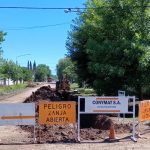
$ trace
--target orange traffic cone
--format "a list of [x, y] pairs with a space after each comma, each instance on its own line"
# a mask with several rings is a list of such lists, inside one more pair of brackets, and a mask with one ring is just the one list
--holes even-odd
[[113, 140], [117, 140], [114, 126], [113, 124], [110, 128], [109, 140], [112, 141]]

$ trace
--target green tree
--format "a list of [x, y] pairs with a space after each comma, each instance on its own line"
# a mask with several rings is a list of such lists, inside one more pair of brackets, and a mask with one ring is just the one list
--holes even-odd
[[36, 62], [34, 60], [33, 67], [33, 72], [37, 71], [36, 70]]
[[67, 79], [71, 81], [72, 82], [77, 81], [77, 74], [75, 72], [75, 65], [74, 64], [69, 57], [65, 57], [67, 58], [60, 59], [56, 67], [57, 71], [57, 75], [60, 81], [64, 76], [68, 78]]
[[2, 75], [3, 73], [4, 78], [6, 78], [10, 79], [14, 73], [14, 63], [11, 61], [4, 61], [1, 67]]
[[0, 78], [4, 77], [3, 76], [2, 71], [2, 67], [4, 60], [2, 56], [3, 52], [4, 51], [0, 50]]
[[4, 61], [4, 62], [1, 68], [1, 71], [3, 75], [3, 78], [8, 79], [13, 79], [11, 80], [16, 81], [20, 80], [20, 82], [23, 78], [22, 70], [20, 66], [18, 66], [12, 61]]
[[69, 34], [67, 44], [68, 52], [72, 59], [76, 62], [78, 70], [78, 74], [82, 80], [85, 80], [96, 89], [97, 93], [99, 94], [116, 95], [118, 89], [126, 89], [131, 88], [135, 90], [139, 98], [143, 97], [142, 96], [142, 88], [146, 85], [150, 85], [150, 52], [149, 48], [150, 44], [149, 25], [149, 16], [150, 8], [147, 7], [150, 3], [148, 0], [113, 0], [109, 1], [101, 0], [89, 0], [86, 5], [87, 8], [85, 13], [80, 14], [79, 18], [75, 20], [72, 30]]
[[15, 73], [13, 73], [11, 78], [14, 82], [15, 80], [17, 85], [18, 83], [18, 81], [22, 81], [23, 79], [23, 71], [21, 67], [16, 65], [14, 65], [13, 71]]
[[22, 67], [23, 79], [23, 81], [28, 81], [32, 80], [32, 71], [31, 71], [24, 67]]
[[29, 71], [30, 69], [30, 62], [28, 60], [27, 67]]
[[0, 32], [0, 44], [4, 41], [4, 37], [6, 34], [7, 33], [3, 33], [1, 30]]
[[29, 67], [32, 72], [33, 69], [31, 60], [30, 63]]
[[42, 81], [47, 81], [47, 79], [50, 75], [51, 77], [51, 71], [49, 67], [50, 66], [48, 66], [44, 64], [40, 64], [36, 67], [35, 80], [35, 81], [44, 82]]
[[[3, 51], [0, 46], [0, 77], [1, 79], [3, 77], [2, 70], [2, 66], [4, 61], [3, 56]], [[3, 38], [4, 35], [2, 31], [0, 31], [0, 44], [1, 46], [1, 42], [2, 43], [4, 39]]]

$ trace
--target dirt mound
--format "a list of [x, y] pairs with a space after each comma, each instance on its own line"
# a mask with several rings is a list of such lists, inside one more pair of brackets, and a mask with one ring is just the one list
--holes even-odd
[[59, 93], [54, 89], [53, 89], [49, 86], [44, 86], [38, 89], [34, 92], [33, 91], [30, 97], [26, 98], [24, 102], [38, 102], [40, 100], [46, 100], [50, 101], [57, 100], [61, 100], [61, 94]]
[[[51, 142], [49, 143], [58, 142], [77, 142], [77, 123], [75, 126], [71, 124], [65, 125], [38, 125], [38, 118], [39, 114], [38, 104], [39, 100], [56, 101], [65, 101], [63, 100], [70, 101], [77, 101], [77, 97], [66, 91], [57, 91], [49, 86], [43, 86], [36, 91], [32, 92], [31, 96], [25, 99], [24, 103], [31, 102], [35, 102], [36, 106], [36, 134], [35, 132], [36, 136], [38, 142], [42, 143]], [[113, 122], [108, 116], [100, 115], [94, 115], [91, 117], [87, 115], [83, 116], [81, 114], [81, 139], [86, 140], [95, 140], [106, 137], [106, 134], [108, 137], [108, 130], [113, 123], [114, 123], [116, 130], [116, 131], [119, 135], [122, 132], [131, 132], [131, 127], [133, 127], [129, 124], [118, 124]], [[22, 126], [22, 130], [23, 129], [32, 133], [33, 133], [33, 128], [29, 126]], [[87, 128], [82, 128], [85, 127]]]
[[[104, 130], [92, 128], [85, 128], [81, 129], [81, 135], [80, 133], [81, 137], [81, 140], [101, 140], [101, 139], [103, 140], [107, 138], [109, 134], [109, 130]], [[115, 123], [114, 125], [116, 133], [117, 134], [127, 133], [131, 133], [132, 129], [132, 124], [128, 123], [129, 124], [119, 124]]]
[[38, 89], [34, 92], [32, 92], [31, 96], [27, 97], [29, 98], [26, 98], [24, 102], [38, 102], [40, 100], [55, 101], [69, 101], [69, 100], [73, 101], [77, 101], [77, 96], [73, 95], [68, 91], [65, 90], [59, 91], [51, 88], [49, 84], [48, 86], [44, 86]]
[[[38, 144], [39, 143], [54, 143], [59, 142], [59, 143], [61, 142], [66, 143], [73, 142], [73, 143], [77, 142], [77, 132], [76, 127], [71, 124], [67, 124], [69, 125], [37, 125], [35, 128], [35, 136]], [[33, 129], [34, 131], [33, 127], [29, 126], [21, 126], [22, 129], [26, 131], [31, 132], [31, 137], [29, 138], [33, 138]]]
[[94, 127], [102, 130], [109, 130], [112, 125], [114, 124], [112, 120], [107, 116], [103, 115], [100, 115], [96, 116]]

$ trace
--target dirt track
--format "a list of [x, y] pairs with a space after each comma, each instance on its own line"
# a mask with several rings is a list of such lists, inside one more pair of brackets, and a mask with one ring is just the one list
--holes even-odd
[[[101, 140], [93, 143], [87, 142], [87, 141], [83, 143], [79, 144], [31, 144], [31, 142], [32, 138], [30, 134], [20, 129], [20, 127], [14, 126], [1, 126], [0, 129], [0, 140], [1, 138], [0, 145], [0, 150], [21, 150], [19, 149], [26, 150], [28, 149], [33, 150], [45, 150], [52, 149], [59, 150], [90, 150], [95, 150], [99, 149], [104, 150], [114, 150], [131, 149], [142, 150], [140, 149], [149, 150], [150, 148], [150, 129], [149, 127], [146, 131], [145, 128], [142, 133], [143, 133], [144, 138], [138, 139], [138, 140], [137, 144], [130, 140], [129, 134], [121, 134], [120, 133], [119, 138], [124, 138], [119, 142], [111, 143], [107, 143]], [[34, 91], [40, 87], [35, 87], [37, 88], [29, 88], [29, 90], [27, 90], [19, 94], [6, 99], [4, 99], [1, 101], [0, 102], [4, 103], [5, 102], [13, 103], [20, 102], [24, 101], [26, 97], [27, 97]]]

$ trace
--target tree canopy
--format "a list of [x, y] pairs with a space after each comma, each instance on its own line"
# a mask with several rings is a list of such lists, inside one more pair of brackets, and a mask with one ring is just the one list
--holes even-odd
[[35, 81], [44, 82], [42, 81], [47, 81], [47, 79], [50, 75], [51, 77], [51, 71], [49, 67], [50, 66], [48, 66], [44, 64], [39, 64], [36, 68], [35, 77]]
[[3, 33], [1, 30], [0, 32], [0, 45], [4, 40], [4, 35], [6, 35], [6, 33]]
[[150, 4], [149, 0], [89, 0], [86, 4], [86, 10], [84, 13], [80, 13], [78, 18], [74, 22], [72, 29], [69, 33], [68, 38], [66, 45], [68, 50], [68, 54], [72, 60], [76, 62], [77, 68], [77, 72], [80, 78], [85, 81], [90, 85], [94, 87], [98, 94], [117, 95], [117, 90], [122, 89], [126, 90], [130, 88], [134, 90], [140, 99], [142, 96], [142, 88], [147, 85], [150, 85], [150, 48], [149, 50], [150, 42], [149, 28], [150, 22], [150, 16], [149, 18], [150, 8], [146, 6]]
[[8, 61], [4, 60], [3, 64], [2, 64], [0, 72], [1, 72], [2, 78], [12, 79], [14, 82], [20, 80], [27, 81], [32, 80], [32, 72], [26, 68], [22, 67], [19, 66], [12, 61]]
[[71, 59], [69, 57], [65, 57], [67, 58], [60, 59], [56, 67], [57, 71], [57, 75], [59, 80], [61, 80], [64, 76], [68, 78], [67, 79], [71, 81], [72, 82], [78, 81], [77, 80], [77, 74], [75, 72], [75, 66]]
[[22, 77], [24, 81], [31, 81], [33, 76], [32, 75], [32, 71], [27, 69], [26, 67], [21, 67], [22, 69]]
[[[3, 36], [4, 36], [3, 32], [0, 31], [0, 44], [1, 46], [1, 44], [3, 41]], [[0, 63], [1, 64], [3, 57], [2, 58], [3, 52], [3, 51], [0, 46]]]

